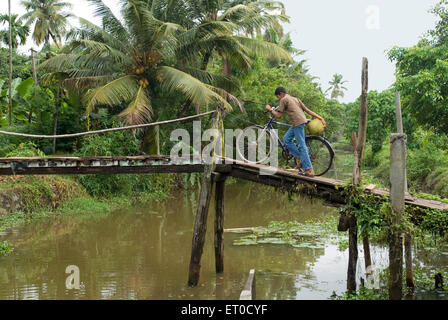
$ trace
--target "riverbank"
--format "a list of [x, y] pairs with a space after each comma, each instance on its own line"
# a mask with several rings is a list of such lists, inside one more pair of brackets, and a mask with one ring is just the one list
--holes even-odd
[[[169, 197], [173, 190], [179, 187], [173, 175], [155, 175], [147, 178], [153, 181], [152, 187], [139, 192], [113, 193], [106, 195], [93, 194], [89, 192], [89, 188], [84, 186], [82, 182], [97, 181], [101, 180], [100, 176], [94, 176], [79, 178], [71, 176], [22, 176], [0, 177], [0, 201], [1, 205], [0, 212], [0, 231], [44, 217], [60, 215], [107, 212], [153, 201], [162, 201]], [[122, 179], [122, 177], [115, 177], [109, 176], [108, 179]], [[104, 190], [109, 186], [105, 185]]]

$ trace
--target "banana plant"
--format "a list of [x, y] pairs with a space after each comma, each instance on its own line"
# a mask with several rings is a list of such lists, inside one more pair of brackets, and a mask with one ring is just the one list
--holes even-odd
[[[21, 78], [17, 78], [13, 79], [11, 88], [12, 96], [13, 117], [20, 122], [24, 122], [28, 121], [28, 113], [32, 105], [31, 96], [34, 84], [33, 78], [31, 77], [23, 81]], [[0, 79], [0, 104], [1, 108], [0, 125], [3, 126], [7, 126], [9, 122], [9, 116], [7, 110], [8, 102], [10, 94], [8, 87], [5, 85], [7, 81], [4, 79]]]

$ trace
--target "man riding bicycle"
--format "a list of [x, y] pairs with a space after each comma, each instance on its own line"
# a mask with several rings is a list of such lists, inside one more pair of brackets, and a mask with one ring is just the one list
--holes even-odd
[[[290, 96], [284, 87], [280, 87], [276, 89], [275, 94], [280, 102], [280, 105], [276, 112], [270, 105], [266, 105], [266, 110], [272, 113], [278, 119], [282, 118], [284, 113], [288, 114], [292, 127], [287, 132], [283, 140], [289, 151], [293, 155], [296, 160], [299, 158], [301, 159], [301, 166], [304, 172], [299, 174], [312, 177], [315, 173], [309, 156], [305, 140], [305, 127], [308, 121], [304, 112], [305, 112], [322, 121], [323, 125], [326, 126], [325, 120], [320, 116], [307, 108], [300, 99]], [[298, 146], [292, 141], [295, 136]], [[299, 169], [300, 163], [296, 169]]]

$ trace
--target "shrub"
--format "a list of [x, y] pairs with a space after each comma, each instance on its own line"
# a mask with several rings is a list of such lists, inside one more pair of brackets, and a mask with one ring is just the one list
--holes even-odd
[[[169, 184], [165, 178], [156, 175], [144, 174], [132, 174], [120, 175], [87, 175], [79, 176], [79, 180], [86, 189], [90, 195], [97, 197], [129, 196], [141, 193], [162, 193], [168, 190]], [[82, 146], [76, 153], [77, 156], [116, 156], [120, 155], [127, 156], [139, 155], [139, 150], [140, 142], [131, 132], [125, 131], [121, 131], [102, 135], [88, 136], [82, 140]]]

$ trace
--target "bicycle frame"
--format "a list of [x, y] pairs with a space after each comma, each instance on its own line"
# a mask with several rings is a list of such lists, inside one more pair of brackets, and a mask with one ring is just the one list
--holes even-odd
[[289, 153], [289, 151], [277, 134], [273, 125], [275, 124], [290, 128], [292, 127], [292, 125], [276, 121], [273, 115], [270, 120], [266, 126], [262, 128], [265, 129], [263, 130], [269, 129], [270, 133], [274, 134], [274, 135], [282, 149], [284, 153]]
[[[259, 127], [264, 129], [262, 130], [269, 130], [270, 133], [274, 135], [278, 142], [284, 153], [288, 154], [290, 153], [287, 147], [283, 143], [282, 141], [276, 133], [275, 129], [273, 125], [275, 124], [290, 128], [292, 127], [292, 125], [281, 122], [275, 120], [275, 116], [272, 115], [269, 122], [268, 123], [265, 127], [259, 126]], [[313, 152], [313, 150], [311, 150], [311, 145], [307, 144], [311, 152]], [[280, 107], [277, 107], [272, 110], [276, 110]]]

